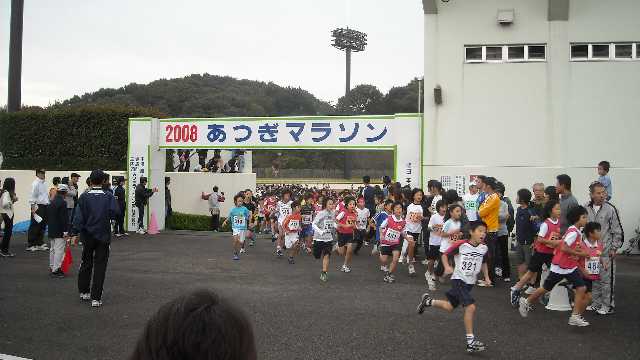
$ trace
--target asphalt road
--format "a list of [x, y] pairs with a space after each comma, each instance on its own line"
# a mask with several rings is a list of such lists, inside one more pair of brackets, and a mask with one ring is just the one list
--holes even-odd
[[[12, 249], [18, 256], [12, 259], [0, 259], [0, 353], [35, 359], [127, 359], [146, 321], [162, 304], [183, 293], [196, 288], [214, 289], [242, 306], [254, 323], [259, 359], [467, 359], [460, 308], [450, 314], [429, 308], [421, 317], [415, 313], [416, 305], [425, 288], [424, 277], [409, 278], [403, 266], [395, 284], [385, 284], [373, 258], [366, 253], [356, 257], [350, 274], [337, 272], [341, 259], [333, 257], [328, 284], [319, 282], [320, 262], [304, 255], [294, 266], [272, 255], [271, 241], [265, 238], [240, 261], [232, 262], [228, 234], [194, 233], [166, 233], [160, 235], [143, 237], [136, 235], [113, 241], [102, 308], [93, 309], [78, 300], [75, 275], [80, 255], [79, 248], [74, 249], [74, 268], [71, 277], [64, 279], [50, 279], [47, 274], [48, 253], [25, 253], [23, 235], [12, 240]], [[487, 351], [473, 357], [490, 359], [640, 359], [640, 301], [640, 257], [621, 259], [619, 263], [616, 315], [597, 317], [589, 312], [586, 317], [593, 325], [584, 329], [567, 326], [568, 313], [547, 311], [540, 306], [524, 320], [509, 306], [507, 284], [499, 284], [497, 288], [475, 288], [473, 292], [478, 305], [476, 336], [488, 345]], [[440, 298], [449, 287], [444, 285], [433, 294]]]

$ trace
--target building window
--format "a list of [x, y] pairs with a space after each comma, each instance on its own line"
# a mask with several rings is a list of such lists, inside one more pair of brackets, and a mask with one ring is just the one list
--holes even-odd
[[465, 47], [465, 63], [491, 63], [514, 62], [533, 62], [546, 61], [546, 45], [470, 45]]
[[640, 50], [639, 52], [640, 43], [576, 43], [571, 44], [570, 61], [617, 61], [640, 60]]

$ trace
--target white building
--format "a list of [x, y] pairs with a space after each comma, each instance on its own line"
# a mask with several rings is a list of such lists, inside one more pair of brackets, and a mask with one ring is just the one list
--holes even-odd
[[[572, 176], [574, 194], [581, 202], [588, 199], [588, 185], [597, 178], [596, 167], [600, 160], [609, 160], [613, 167], [610, 173], [614, 183], [613, 203], [620, 209], [627, 239], [631, 238], [640, 217], [639, 185], [640, 165], [636, 140], [640, 133], [640, 0], [423, 0], [425, 66], [424, 70], [425, 98], [425, 128], [423, 174], [424, 178], [438, 178], [443, 175], [487, 174], [504, 181], [512, 198], [520, 187], [530, 188], [533, 182], [542, 181], [547, 185], [554, 185], [556, 174], [566, 173]], [[435, 103], [433, 88], [441, 88], [441, 104]]]

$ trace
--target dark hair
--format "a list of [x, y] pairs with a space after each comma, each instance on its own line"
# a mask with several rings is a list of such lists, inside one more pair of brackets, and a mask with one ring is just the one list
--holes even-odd
[[403, 208], [403, 206], [402, 202], [396, 201], [393, 204], [392, 210], [393, 208], [394, 210], [397, 206], [401, 206], [399, 207]]
[[442, 183], [436, 180], [434, 180], [434, 181], [430, 186], [430, 188], [435, 188], [440, 192], [442, 192], [443, 188], [442, 187]]
[[394, 203], [394, 201], [390, 199], [388, 199], [384, 201], [383, 207], [386, 207], [388, 205], [393, 205]]
[[505, 185], [501, 182], [497, 181], [499, 182], [496, 182], [496, 191], [502, 195], [504, 196], [504, 195], [506, 191]]
[[448, 207], [448, 208], [444, 218], [444, 221], [446, 221], [450, 219], [451, 218], [451, 214], [456, 208], [460, 208], [462, 211], [462, 206], [461, 206], [458, 204], [453, 204], [449, 206]]
[[444, 192], [443, 199], [447, 205], [453, 204], [461, 200], [461, 199], [456, 190], [452, 189], [448, 189], [445, 193]]
[[252, 325], [243, 311], [237, 306], [209, 290], [201, 289], [182, 296], [162, 306], [154, 316], [147, 322], [143, 334], [139, 339], [131, 356], [130, 360], [165, 359], [222, 359], [253, 360], [257, 359], [255, 342]]
[[478, 175], [476, 178], [480, 180], [484, 183], [486, 181], [487, 177], [488, 176], [482, 175]]
[[328, 201], [334, 201], [334, 199], [331, 199], [333, 198], [326, 196], [328, 197], [324, 197], [321, 206], [322, 204], [322, 209], [326, 209]]
[[476, 220], [478, 221], [471, 221], [469, 224], [469, 231], [472, 232], [476, 230], [477, 228], [482, 226], [483, 227], [487, 228], [487, 227], [486, 223], [480, 220]]
[[585, 225], [584, 230], [584, 232], [587, 237], [596, 231], [600, 231], [601, 230], [601, 226], [599, 223], [595, 222], [589, 222]]
[[169, 177], [165, 177], [165, 184], [169, 184], [171, 180], [171, 178]]
[[590, 184], [589, 189], [590, 193], [593, 194], [596, 188], [601, 187], [606, 189], [604, 185], [601, 183], [597, 181]]
[[387, 185], [391, 183], [391, 178], [389, 176], [385, 175], [384, 177], [383, 175], [383, 184]]
[[483, 181], [485, 185], [489, 187], [493, 190], [495, 191], [497, 190], [497, 186], [496, 179], [492, 177], [488, 177], [483, 180]]
[[557, 194], [556, 187], [554, 186], [547, 186], [544, 191], [545, 194], [548, 195], [550, 200], [559, 200], [559, 195]]
[[423, 194], [423, 198], [424, 196], [424, 191], [420, 188], [414, 188], [411, 193], [411, 201], [414, 201], [415, 197], [416, 194], [420, 192], [421, 193]]
[[300, 202], [298, 201], [293, 201], [291, 204], [291, 208], [293, 209], [300, 206]]
[[74, 177], [78, 177], [79, 179], [80, 175], [74, 172], [75, 173], [71, 173], [70, 177], [72, 178]]
[[518, 202], [520, 203], [524, 203], [529, 204], [530, 200], [531, 202], [532, 194], [530, 190], [523, 188], [519, 190], [518, 190], [517, 194]]
[[219, 190], [218, 186], [214, 186], [212, 190], [215, 192], [217, 192]]
[[243, 200], [244, 202], [244, 195], [240, 194], [236, 194], [234, 197], [234, 206], [237, 202], [238, 197], [239, 198]]
[[140, 184], [145, 183], [147, 183], [148, 180], [147, 177], [141, 177], [140, 180]]
[[69, 184], [69, 177], [65, 177], [67, 176], [61, 178], [61, 183], [67, 185]]
[[345, 207], [352, 201], [354, 201], [355, 204], [355, 198], [351, 196], [347, 196], [343, 199]]
[[60, 184], [61, 180], [61, 178], [57, 176], [55, 177], [53, 177], [52, 182], [53, 185], [56, 185]]
[[285, 194], [289, 194], [291, 197], [292, 193], [291, 190], [287, 188], [283, 190], [282, 193], [283, 198]]
[[551, 217], [551, 213], [554, 207], [559, 204], [559, 201], [554, 199], [550, 199], [545, 205], [543, 209], [543, 213], [542, 214], [544, 219], [550, 218]]
[[370, 180], [370, 176], [366, 175], [364, 176], [363, 177], [363, 183], [368, 184], [369, 184], [371, 179]]
[[447, 207], [447, 205], [444, 200], [438, 200], [435, 205], [435, 208], [438, 213], [440, 211], [438, 210], [442, 207]]
[[46, 173], [45, 169], [41, 169], [43, 168], [39, 169], [36, 169], [35, 172], [36, 176], [40, 173], [44, 174]]
[[573, 225], [574, 224], [579, 220], [582, 215], [587, 215], [587, 210], [582, 206], [577, 206], [575, 207], [570, 209], [567, 214], [566, 217], [568, 223]]
[[10, 177], [4, 179], [2, 190], [5, 191], [9, 192], [11, 195], [15, 195], [15, 179]]
[[610, 169], [610, 163], [607, 161], [603, 161], [599, 162], [598, 166], [603, 168], [603, 170], [604, 170], [608, 173]]
[[571, 190], [571, 178], [569, 175], [565, 174], [561, 174], [556, 177], [557, 180], [560, 185], [564, 186], [567, 190]]

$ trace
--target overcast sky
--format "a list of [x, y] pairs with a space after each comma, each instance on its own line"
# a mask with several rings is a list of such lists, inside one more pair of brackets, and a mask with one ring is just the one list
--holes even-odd
[[[96, 0], [25, 0], [24, 18], [22, 103], [32, 105], [44, 105], [105, 87], [119, 87], [132, 82], [147, 83], [156, 79], [180, 77], [193, 73], [206, 73], [263, 81], [272, 81], [280, 85], [304, 88], [323, 100], [336, 101], [344, 92], [344, 54], [330, 46], [330, 29], [348, 26], [368, 33], [367, 51], [352, 56], [352, 86], [364, 83], [376, 85], [385, 93], [391, 86], [402, 85], [423, 72], [423, 30], [421, 1], [417, 0]], [[8, 46], [11, 0], [1, 0], [0, 68], [0, 106], [7, 103]]]

